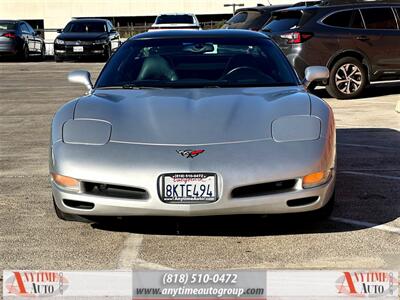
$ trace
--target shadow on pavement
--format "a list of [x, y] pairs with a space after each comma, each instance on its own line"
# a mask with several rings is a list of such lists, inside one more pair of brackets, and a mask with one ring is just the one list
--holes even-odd
[[[400, 94], [400, 82], [391, 82], [387, 83], [375, 83], [372, 85], [368, 86], [358, 99], [344, 100], [341, 101], [356, 101], [358, 100], [371, 98], [390, 95]], [[315, 92], [312, 93], [321, 98], [328, 99], [333, 99], [327, 92], [325, 88], [321, 88], [314, 91]]]
[[[385, 129], [368, 128], [364, 129], [337, 129], [338, 155], [337, 196], [333, 216], [380, 225], [393, 221], [400, 217], [399, 196], [400, 192], [400, 134], [397, 130]], [[118, 219], [110, 218], [91, 225], [95, 228], [102, 230], [145, 234], [164, 235], [228, 236], [248, 236], [287, 235], [325, 233], [354, 231], [366, 228], [356, 225], [346, 224], [330, 220], [320, 221], [312, 221], [298, 215], [272, 215], [264, 216], [250, 215], [182, 218], [170, 217], [130, 217]], [[362, 173], [357, 175], [345, 173], [352, 171]], [[399, 178], [399, 179], [384, 178], [386, 176]], [[384, 177], [375, 177], [374, 174], [380, 175]]]

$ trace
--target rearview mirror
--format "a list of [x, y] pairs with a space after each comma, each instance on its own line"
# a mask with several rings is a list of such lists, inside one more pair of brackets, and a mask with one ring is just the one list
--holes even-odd
[[77, 70], [73, 71], [68, 74], [68, 78], [69, 82], [73, 83], [77, 83], [85, 85], [86, 89], [87, 87], [88, 92], [91, 92], [93, 88], [93, 85], [91, 81], [91, 76], [89, 72], [84, 70]]
[[312, 67], [307, 67], [305, 71], [305, 78], [303, 84], [306, 89], [312, 82], [319, 81], [329, 79], [330, 73], [329, 75], [329, 70], [327, 67], [321, 66], [310, 66]]

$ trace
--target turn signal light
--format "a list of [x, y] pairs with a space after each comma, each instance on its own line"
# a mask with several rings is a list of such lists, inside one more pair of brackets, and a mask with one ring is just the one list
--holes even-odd
[[70, 188], [79, 188], [79, 181], [73, 178], [57, 174], [53, 173], [51, 175], [54, 181], [54, 182], [63, 187]]
[[329, 172], [325, 172], [321, 171], [321, 172], [312, 173], [307, 175], [303, 177], [303, 188], [309, 188], [324, 184], [329, 178]]

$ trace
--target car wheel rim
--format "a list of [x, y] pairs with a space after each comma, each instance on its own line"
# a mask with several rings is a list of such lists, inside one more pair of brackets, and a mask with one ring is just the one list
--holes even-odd
[[362, 84], [362, 73], [359, 67], [353, 64], [343, 64], [337, 71], [335, 77], [335, 82], [337, 89], [341, 92], [345, 94], [353, 94], [359, 90]]

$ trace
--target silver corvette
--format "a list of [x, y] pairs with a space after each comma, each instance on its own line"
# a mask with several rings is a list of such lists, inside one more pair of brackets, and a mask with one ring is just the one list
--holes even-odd
[[96, 83], [92, 85], [89, 72], [76, 70], [69, 75], [69, 81], [84, 84], [88, 90], [87, 94], [62, 106], [55, 115], [52, 124], [50, 148], [50, 170], [53, 198], [57, 215], [63, 219], [72, 220], [81, 216], [132, 216], [136, 215], [177, 216], [202, 216], [206, 215], [306, 213], [315, 216], [325, 216], [330, 212], [334, 198], [336, 161], [334, 116], [330, 107], [321, 99], [308, 93], [306, 88], [312, 81], [325, 79], [330, 75], [325, 67], [308, 67], [304, 83], [300, 81], [285, 57], [276, 45], [267, 37], [259, 33], [230, 30], [213, 30], [209, 31], [172, 31], [145, 33], [130, 39], [114, 54], [102, 71]]

